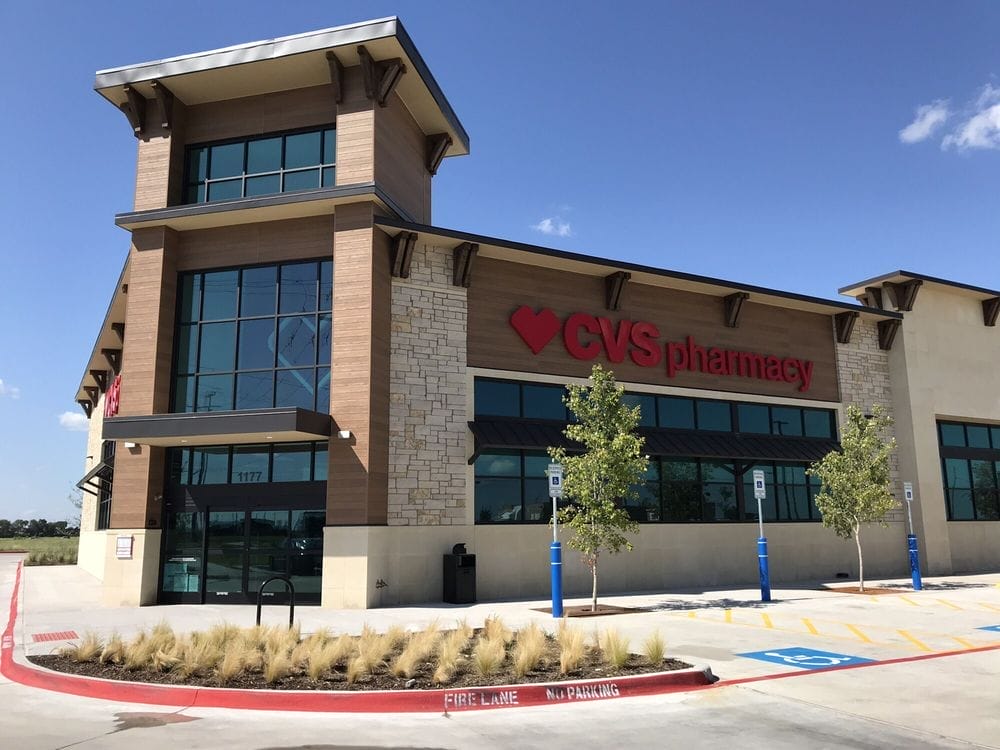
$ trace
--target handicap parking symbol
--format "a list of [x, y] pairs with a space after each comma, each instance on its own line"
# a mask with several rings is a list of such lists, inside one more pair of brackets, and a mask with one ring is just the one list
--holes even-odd
[[1000, 625], [993, 625], [991, 626], [985, 626], [976, 628], [982, 630], [1000, 632]]
[[799, 647], [736, 654], [744, 657], [807, 669], [819, 669], [873, 662], [874, 660], [860, 657]]

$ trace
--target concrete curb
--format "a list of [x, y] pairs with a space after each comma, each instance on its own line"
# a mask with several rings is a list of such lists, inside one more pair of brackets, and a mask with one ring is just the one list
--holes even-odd
[[22, 569], [19, 563], [10, 604], [9, 619], [0, 644], [0, 673], [12, 681], [27, 686], [86, 697], [125, 702], [184, 707], [203, 707], [314, 712], [393, 713], [431, 712], [438, 713], [547, 705], [662, 694], [703, 688], [716, 681], [708, 666], [661, 673], [589, 680], [451, 689], [411, 691], [309, 691], [245, 690], [138, 683], [70, 675], [28, 665], [14, 660], [14, 633]]

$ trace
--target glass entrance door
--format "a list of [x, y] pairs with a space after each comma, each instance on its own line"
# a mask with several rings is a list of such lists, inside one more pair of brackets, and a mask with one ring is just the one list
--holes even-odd
[[[261, 582], [275, 575], [289, 576], [295, 587], [297, 603], [319, 602], [322, 561], [322, 531], [325, 519], [325, 511], [279, 510], [229, 511], [211, 510], [207, 513], [205, 541], [205, 603], [255, 603]], [[265, 592], [263, 600], [271, 602], [287, 601], [284, 585], [275, 581]]]

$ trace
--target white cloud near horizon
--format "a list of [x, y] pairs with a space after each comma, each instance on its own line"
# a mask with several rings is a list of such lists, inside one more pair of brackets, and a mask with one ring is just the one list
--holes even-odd
[[908, 125], [899, 131], [898, 136], [900, 141], [907, 144], [918, 143], [930, 138], [949, 118], [950, 114], [947, 100], [937, 100], [929, 104], [920, 106], [916, 110], [914, 120]]
[[987, 83], [975, 101], [963, 116], [963, 121], [941, 141], [941, 147], [944, 151], [953, 148], [961, 152], [978, 149], [1000, 149], [1000, 88]]
[[66, 411], [59, 415], [58, 419], [60, 426], [69, 431], [74, 432], [87, 432], [89, 429], [89, 419], [82, 413], [70, 411]]
[[558, 217], [546, 217], [536, 224], [531, 226], [532, 229], [546, 235], [565, 237], [572, 236], [572, 231], [570, 223]]

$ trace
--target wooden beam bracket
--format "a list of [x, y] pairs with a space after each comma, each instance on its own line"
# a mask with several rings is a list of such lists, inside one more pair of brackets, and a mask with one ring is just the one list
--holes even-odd
[[387, 106], [390, 97], [406, 69], [400, 58], [378, 61], [374, 60], [364, 45], [360, 45], [357, 49], [362, 70], [366, 96], [368, 99], [376, 101], [382, 107]]
[[735, 292], [723, 298], [724, 306], [724, 322], [727, 327], [734, 328], [738, 327], [741, 314], [744, 302], [749, 298], [749, 294], [745, 292]]
[[121, 367], [122, 349], [104, 348], [100, 350], [112, 369], [112, 370], [115, 375], [119, 374]]
[[900, 319], [886, 319], [878, 322], [877, 326], [878, 330], [879, 347], [883, 350], [891, 350], [895, 338], [901, 324]]
[[605, 277], [605, 288], [606, 296], [605, 305], [607, 310], [612, 311], [616, 311], [620, 310], [627, 284], [631, 277], [631, 273], [622, 271], [611, 274]]
[[138, 138], [145, 131], [146, 121], [146, 98], [138, 92], [131, 86], [125, 85], [123, 89], [128, 101], [120, 107], [128, 119], [131, 126], [132, 126], [134, 135]]
[[468, 288], [470, 284], [473, 262], [479, 250], [479, 244], [465, 242], [455, 247], [453, 253], [454, 258], [453, 285]]
[[1000, 314], [1000, 297], [994, 297], [982, 301], [984, 324], [989, 327], [994, 327]]
[[78, 400], [77, 402], [81, 407], [85, 413], [88, 419], [92, 416], [93, 404], [88, 400]]
[[108, 375], [106, 370], [99, 370], [92, 369], [89, 372], [97, 384], [97, 386], [100, 390], [102, 392], [106, 391], [108, 384]]
[[340, 104], [343, 100], [343, 67], [341, 63], [334, 52], [331, 50], [326, 52], [326, 57], [329, 67], [331, 83], [333, 88], [333, 96], [335, 103]]
[[453, 141], [450, 135], [445, 133], [426, 136], [426, 165], [427, 169], [431, 175], [435, 175], [449, 147], [452, 145]]
[[164, 130], [170, 130], [172, 126], [175, 97], [171, 91], [159, 80], [154, 80], [151, 84], [154, 93], [159, 107], [161, 126]]
[[860, 318], [860, 313], [856, 311], [845, 311], [834, 316], [834, 320], [837, 343], [844, 344], [849, 344], [851, 340], [852, 335], [856, 322]]
[[84, 386], [83, 389], [88, 396], [92, 405], [96, 406], [99, 400], [100, 394], [100, 389], [94, 386]]
[[112, 329], [118, 337], [121, 342], [124, 343], [125, 329], [125, 322], [112, 322], [110, 325]]
[[392, 253], [391, 276], [399, 278], [409, 278], [412, 255], [417, 237], [417, 233], [407, 232], [401, 232], [393, 239], [392, 248]]
[[883, 287], [889, 298], [890, 303], [899, 311], [907, 312], [912, 311], [918, 291], [923, 282], [921, 279], [911, 279], [907, 281], [899, 283], [891, 282], [884, 282]]

